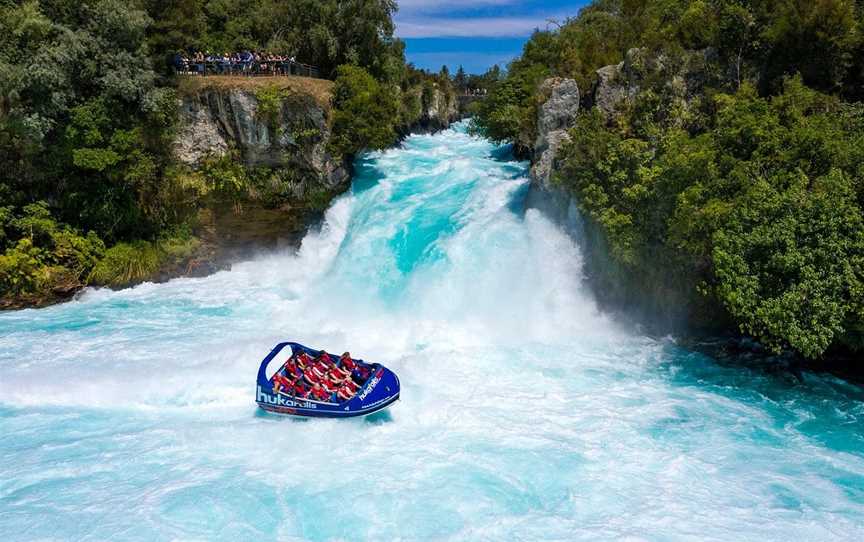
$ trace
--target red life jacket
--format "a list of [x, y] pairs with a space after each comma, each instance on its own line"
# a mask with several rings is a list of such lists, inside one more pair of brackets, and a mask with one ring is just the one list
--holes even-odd
[[346, 368], [349, 372], [354, 370], [355, 366], [356, 368], [356, 364], [351, 357], [345, 357], [343, 358], [342, 359], [342, 367]]
[[320, 388], [314, 388], [310, 391], [316, 399], [323, 401], [329, 398], [329, 394], [324, 388], [318, 387]]
[[291, 382], [287, 378], [277, 372], [273, 377], [272, 380], [274, 384], [278, 384], [284, 388], [287, 389], [291, 387]]
[[314, 384], [320, 380], [319, 377], [313, 369], [307, 368], [303, 374], [305, 379], [309, 382]]
[[343, 385], [343, 387], [347, 388], [352, 392], [350, 393], [355, 393], [359, 388], [359, 387], [354, 381], [350, 379], [346, 379]]
[[306, 387], [302, 384], [302, 382], [298, 380], [298, 381], [294, 383], [293, 388], [293, 394], [296, 396], [303, 396], [306, 391]]
[[348, 386], [343, 386], [338, 390], [337, 395], [338, 397], [344, 400], [348, 400], [353, 397], [354, 393]]

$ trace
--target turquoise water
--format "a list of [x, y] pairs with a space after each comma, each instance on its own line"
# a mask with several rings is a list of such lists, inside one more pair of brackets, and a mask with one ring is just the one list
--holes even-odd
[[[634, 335], [600, 313], [582, 283], [580, 247], [537, 211], [525, 208], [527, 165], [498, 158], [507, 154], [484, 140], [468, 137], [461, 126], [434, 136], [412, 136], [401, 148], [371, 155], [361, 164], [351, 191], [333, 204], [320, 231], [309, 233], [298, 252], [266, 255], [205, 278], [177, 280], [120, 291], [89, 290], [73, 302], [49, 308], [0, 314], [0, 532], [3, 540], [494, 540], [864, 540], [864, 393], [840, 380], [806, 374], [803, 385], [782, 376], [723, 366], [669, 342]], [[296, 420], [263, 415], [253, 406], [256, 364], [276, 341], [290, 339], [384, 362], [401, 376], [403, 398], [385, 414], [362, 420]]]

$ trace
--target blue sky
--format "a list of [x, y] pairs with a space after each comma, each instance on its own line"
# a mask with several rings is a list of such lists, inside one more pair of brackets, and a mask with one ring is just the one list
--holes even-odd
[[569, 16], [574, 16], [588, 0], [399, 0], [399, 11], [396, 16], [396, 34], [406, 42], [406, 54], [409, 61], [420, 67], [437, 71], [445, 62], [453, 71], [461, 63], [469, 73], [481, 73], [494, 64], [505, 64], [520, 53], [524, 42], [535, 28], [547, 28], [549, 19], [562, 20]]

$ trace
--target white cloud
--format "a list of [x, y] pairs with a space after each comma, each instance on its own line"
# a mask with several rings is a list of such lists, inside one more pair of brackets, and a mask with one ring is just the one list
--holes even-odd
[[482, 17], [454, 19], [442, 17], [415, 17], [403, 19], [397, 19], [396, 34], [403, 38], [440, 37], [520, 37], [530, 35], [535, 28], [545, 29], [547, 25], [547, 17], [537, 16], [525, 17]]
[[403, 13], [412, 11], [421, 12], [437, 12], [448, 11], [453, 9], [468, 10], [493, 6], [516, 5], [521, 3], [521, 0], [398, 0], [399, 11]]

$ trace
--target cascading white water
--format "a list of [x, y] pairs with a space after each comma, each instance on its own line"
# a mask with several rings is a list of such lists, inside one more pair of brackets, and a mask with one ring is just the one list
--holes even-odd
[[[331, 206], [320, 231], [309, 233], [298, 252], [266, 255], [209, 277], [143, 285], [123, 291], [91, 290], [67, 305], [0, 314], [0, 531], [5, 539], [185, 539], [370, 540], [779, 539], [860, 539], [864, 534], [864, 402], [860, 390], [834, 379], [807, 376], [806, 385], [738, 368], [726, 368], [670, 343], [628, 334], [599, 313], [581, 282], [581, 255], [575, 243], [537, 211], [523, 208], [527, 187], [525, 164], [501, 159], [502, 150], [458, 127], [432, 136], [411, 136], [401, 148], [371, 155], [361, 162], [351, 191]], [[254, 379], [259, 360], [282, 339], [383, 362], [401, 376], [403, 398], [385, 414], [361, 420], [298, 420], [262, 415], [254, 407]]]

